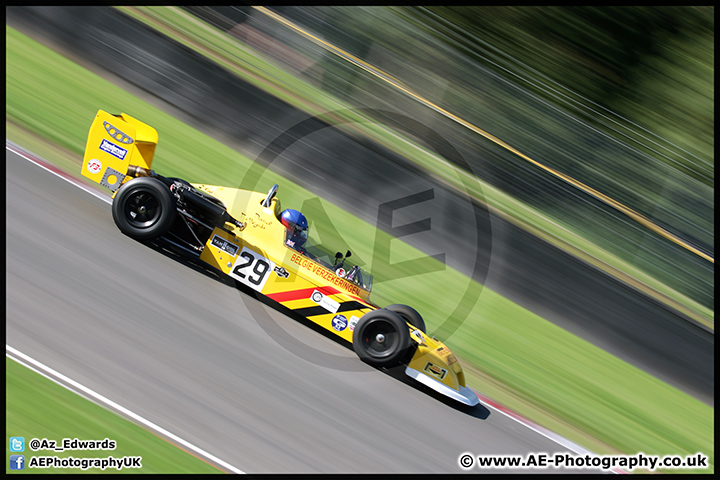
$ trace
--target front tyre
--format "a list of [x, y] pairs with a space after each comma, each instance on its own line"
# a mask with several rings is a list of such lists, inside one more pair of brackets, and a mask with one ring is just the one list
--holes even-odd
[[372, 311], [364, 315], [358, 322], [353, 333], [353, 349], [361, 360], [374, 367], [394, 367], [404, 361], [411, 346], [411, 341], [407, 324], [397, 313], [381, 309]]
[[149, 177], [140, 177], [131, 180], [122, 185], [115, 197], [112, 206], [113, 219], [121, 232], [137, 240], [151, 240], [161, 237], [170, 229], [174, 222], [177, 214], [175, 198], [164, 183], [157, 179]]
[[423, 332], [426, 333], [426, 328], [425, 323], [421, 315], [414, 309], [406, 305], [400, 304], [393, 304], [385, 307], [385, 309], [398, 314], [407, 322]]

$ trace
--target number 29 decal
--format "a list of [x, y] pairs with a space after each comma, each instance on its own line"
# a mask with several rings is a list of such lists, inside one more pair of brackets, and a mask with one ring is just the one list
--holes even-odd
[[267, 280], [269, 274], [275, 266], [274, 262], [251, 250], [244, 246], [241, 252], [235, 261], [228, 275], [255, 290], [261, 292]]

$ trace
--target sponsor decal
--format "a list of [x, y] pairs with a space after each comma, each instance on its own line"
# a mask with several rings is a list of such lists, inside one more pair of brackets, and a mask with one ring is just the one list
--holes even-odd
[[330, 284], [340, 287], [347, 292], [355, 295], [359, 295], [360, 291], [359, 287], [336, 275], [335, 272], [331, 271], [320, 265], [306, 258], [299, 254], [292, 254], [290, 260], [293, 263], [297, 264], [302, 268], [319, 276], [325, 280]]
[[332, 327], [337, 331], [344, 331], [348, 324], [346, 317], [342, 315], [336, 315], [332, 320]]
[[353, 315], [351, 318], [350, 318], [348, 327], [350, 331], [354, 331], [356, 325], [359, 320], [359, 318], [358, 317]]
[[311, 300], [332, 313], [337, 313], [340, 306], [338, 302], [326, 296], [316, 289], [311, 296]]
[[[257, 212], [255, 212], [255, 215], [248, 215], [244, 212], [240, 214], [241, 218], [239, 220], [250, 225], [251, 227], [255, 228], [259, 228], [265, 230], [266, 226], [272, 225], [273, 221], [269, 219], [264, 218]], [[292, 244], [288, 242], [287, 245], [293, 247], [294, 247], [294, 243]]]
[[97, 159], [93, 159], [89, 160], [87, 165], [87, 169], [91, 174], [95, 174], [99, 173], [102, 169], [102, 163]]
[[277, 277], [288, 278], [289, 276], [289, 272], [283, 267], [278, 267], [277, 265], [274, 269], [274, 272], [279, 276]]
[[447, 374], [447, 370], [441, 367], [430, 362], [427, 363], [423, 370], [439, 380], [443, 380]]
[[338, 277], [343, 278], [345, 277], [345, 270], [342, 268], [340, 268], [336, 270], [336, 273]]
[[[203, 186], [194, 187], [196, 188], [212, 195], [216, 195], [216, 191], [221, 191], [223, 187], [217, 187], [209, 186], [201, 185]], [[241, 215], [245, 215], [244, 211]]]
[[411, 336], [419, 343], [422, 344], [424, 343], [424, 339], [422, 333], [419, 329], [417, 329], [411, 332]]
[[127, 150], [120, 147], [104, 139], [103, 139], [101, 143], [99, 149], [114, 156], [123, 161], [127, 153]]
[[124, 144], [133, 144], [133, 139], [106, 121], [104, 121], [103, 124], [108, 134], [112, 137], [117, 141]]
[[446, 348], [441, 346], [436, 350], [439, 354], [440, 356], [445, 357], [446, 362], [450, 365], [457, 363], [457, 360], [455, 356]]
[[239, 249], [239, 246], [232, 243], [216, 234], [215, 234], [211, 241], [211, 245], [227, 253], [232, 256], [236, 256]]

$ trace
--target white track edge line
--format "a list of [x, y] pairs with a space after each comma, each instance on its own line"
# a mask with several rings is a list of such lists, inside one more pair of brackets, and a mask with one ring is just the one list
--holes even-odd
[[[43, 372], [44, 376], [51, 376], [56, 378], [49, 378], [69, 390], [74, 391], [68, 385], [73, 387], [98, 402], [129, 417], [148, 428], [164, 436], [230, 471], [234, 473], [241, 474], [246, 473], [241, 470], [205, 451], [126, 408], [62, 374], [12, 347], [6, 344], [6, 356], [12, 357], [8, 352], [16, 356], [29, 363]], [[57, 380], [64, 381], [67, 385], [58, 382]]]
[[37, 159], [32, 156], [22, 148], [14, 144], [6, 139], [6, 149], [25, 159], [49, 172], [58, 177], [72, 184], [109, 204], [112, 204], [112, 199], [108, 196], [94, 190], [68, 175], [63, 175], [49, 168]]

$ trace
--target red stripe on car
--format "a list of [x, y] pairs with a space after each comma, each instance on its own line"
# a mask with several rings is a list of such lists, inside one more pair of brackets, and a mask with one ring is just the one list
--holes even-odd
[[310, 298], [313, 291], [317, 290], [326, 295], [330, 295], [340, 293], [340, 291], [330, 286], [324, 287], [314, 287], [291, 291], [275, 293], [266, 295], [268, 298], [281, 303], [287, 301], [295, 300], [305, 298]]

